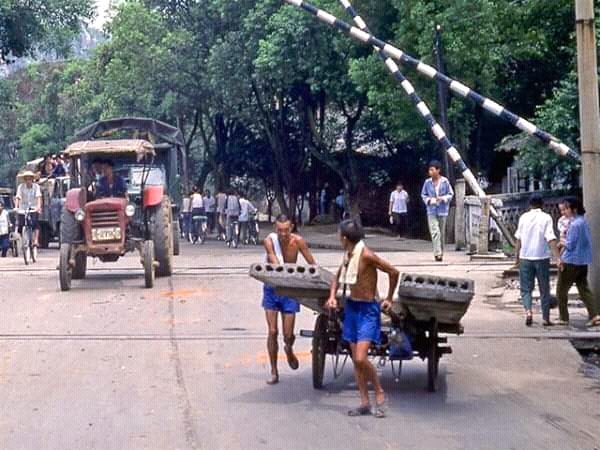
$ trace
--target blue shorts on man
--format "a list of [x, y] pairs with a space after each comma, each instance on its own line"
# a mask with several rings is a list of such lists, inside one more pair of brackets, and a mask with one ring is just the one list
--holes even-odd
[[265, 284], [263, 287], [263, 296], [262, 305], [265, 310], [272, 310], [279, 311], [286, 314], [294, 314], [300, 311], [300, 307], [299, 303], [290, 297], [277, 295], [274, 287]]
[[350, 343], [356, 343], [360, 341], [370, 341], [376, 344], [380, 343], [381, 327], [380, 306], [377, 301], [356, 301], [346, 297], [344, 308], [343, 334], [342, 336], [344, 340]]

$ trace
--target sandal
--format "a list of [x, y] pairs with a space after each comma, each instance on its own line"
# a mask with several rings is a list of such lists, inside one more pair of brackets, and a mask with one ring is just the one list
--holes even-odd
[[347, 414], [349, 416], [359, 416], [370, 415], [371, 413], [371, 409], [370, 405], [366, 405], [362, 406], [362, 405], [348, 411]]
[[386, 417], [386, 413], [388, 408], [387, 402], [387, 398], [380, 404], [376, 403], [373, 415], [374, 415], [375, 418], [382, 418]]
[[285, 345], [284, 350], [286, 354], [288, 364], [292, 370], [297, 370], [299, 367], [299, 362], [296, 356], [294, 355], [293, 350], [291, 346]]

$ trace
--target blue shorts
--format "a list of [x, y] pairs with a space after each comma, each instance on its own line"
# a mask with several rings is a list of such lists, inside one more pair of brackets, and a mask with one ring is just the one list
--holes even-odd
[[376, 344], [380, 343], [381, 327], [380, 306], [378, 302], [355, 301], [347, 297], [344, 308], [343, 332], [342, 336], [344, 340], [350, 343], [356, 343], [360, 341], [369, 341]]
[[274, 287], [265, 284], [263, 287], [263, 296], [262, 305], [265, 310], [273, 310], [288, 314], [294, 314], [300, 311], [300, 306], [298, 302], [289, 297], [277, 295]]

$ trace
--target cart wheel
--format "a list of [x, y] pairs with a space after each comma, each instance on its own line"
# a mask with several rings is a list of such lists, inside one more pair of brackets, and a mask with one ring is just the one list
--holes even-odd
[[430, 324], [428, 340], [429, 348], [427, 359], [428, 359], [428, 381], [427, 390], [430, 392], [436, 392], [436, 381], [438, 372], [439, 358], [440, 357], [438, 349], [438, 323], [436, 319], [432, 317]]
[[326, 334], [328, 318], [325, 314], [319, 314], [316, 321], [313, 334], [312, 345], [312, 371], [313, 387], [316, 389], [321, 389], [323, 385], [327, 338], [327, 332]]
[[153, 288], [155, 278], [154, 257], [155, 259], [154, 243], [152, 240], [145, 240], [143, 248], [143, 260], [145, 283], [145, 288]]

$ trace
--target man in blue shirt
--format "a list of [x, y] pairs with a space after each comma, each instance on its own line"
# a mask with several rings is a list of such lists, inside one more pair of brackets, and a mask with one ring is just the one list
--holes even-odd
[[564, 213], [570, 220], [564, 244], [558, 244], [562, 251], [559, 264], [559, 274], [557, 284], [557, 295], [559, 311], [560, 324], [568, 324], [569, 316], [567, 304], [568, 298], [568, 292], [571, 286], [575, 284], [579, 294], [587, 309], [590, 319], [586, 326], [600, 326], [600, 306], [598, 300], [594, 298], [588, 284], [587, 277], [588, 265], [592, 263], [592, 244], [589, 226], [584, 217], [585, 210], [580, 200], [574, 197], [564, 199]]
[[127, 185], [124, 179], [118, 175], [114, 174], [114, 162], [111, 160], [105, 160], [103, 166], [103, 176], [100, 178], [96, 187], [96, 195], [98, 198], [107, 197], [123, 197], [127, 198]]
[[427, 210], [428, 225], [432, 241], [434, 257], [435, 261], [442, 261], [443, 257], [443, 250], [445, 239], [445, 231], [450, 202], [453, 198], [454, 192], [448, 179], [441, 175], [441, 164], [438, 160], [433, 160], [429, 163], [428, 170], [429, 177], [424, 183], [421, 194], [422, 198]]

